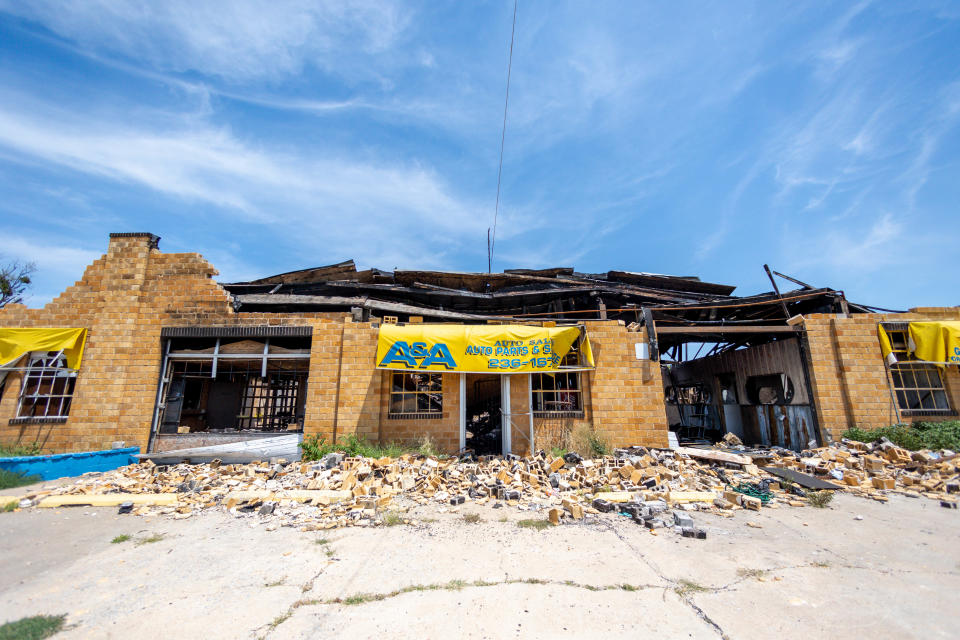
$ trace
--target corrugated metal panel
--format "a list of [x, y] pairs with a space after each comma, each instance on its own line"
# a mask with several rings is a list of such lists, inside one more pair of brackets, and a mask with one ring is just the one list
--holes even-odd
[[312, 326], [193, 326], [189, 327], [163, 327], [161, 331], [161, 338], [207, 338], [224, 337], [228, 338], [247, 337], [312, 337]]

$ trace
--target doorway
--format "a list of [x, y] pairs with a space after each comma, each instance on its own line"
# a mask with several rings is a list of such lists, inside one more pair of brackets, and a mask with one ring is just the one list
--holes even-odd
[[465, 447], [478, 455], [500, 455], [503, 450], [503, 422], [501, 384], [501, 376], [494, 374], [465, 374]]

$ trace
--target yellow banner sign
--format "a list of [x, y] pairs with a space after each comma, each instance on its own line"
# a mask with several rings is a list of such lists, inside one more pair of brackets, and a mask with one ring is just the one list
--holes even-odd
[[409, 324], [403, 325], [385, 324], [380, 327], [376, 363], [377, 368], [386, 369], [423, 371], [454, 371], [478, 373], [525, 373], [558, 371], [566, 355], [573, 349], [579, 350], [579, 363], [577, 367], [563, 366], [568, 370], [572, 368], [586, 369], [593, 368], [594, 362], [588, 339], [579, 326], [565, 327], [544, 327], [516, 325]]
[[72, 369], [79, 369], [83, 353], [86, 335], [86, 329], [82, 328], [0, 328], [0, 366], [11, 364], [29, 352], [40, 352], [63, 351], [68, 367]]
[[[931, 321], [929, 322], [909, 322], [907, 351], [913, 353], [917, 360], [941, 365], [952, 364], [960, 364], [960, 321]], [[892, 347], [888, 335], [881, 324], [879, 330], [882, 355], [891, 362], [896, 362], [896, 358], [891, 358]]]

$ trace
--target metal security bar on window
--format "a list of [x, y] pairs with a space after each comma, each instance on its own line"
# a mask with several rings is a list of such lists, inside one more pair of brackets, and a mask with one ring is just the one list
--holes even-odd
[[[577, 417], [581, 415], [583, 410], [581, 380], [580, 373], [573, 371], [561, 371], [554, 373], [539, 373], [531, 374], [534, 417]], [[570, 351], [565, 357], [560, 366], [578, 366], [578, 352]]]
[[65, 357], [60, 353], [55, 354], [32, 354], [23, 379], [17, 414], [17, 418], [66, 418], [69, 413], [77, 374], [76, 370], [67, 368]]
[[389, 416], [408, 416], [415, 417], [425, 414], [429, 417], [442, 415], [443, 406], [442, 387], [442, 375], [433, 373], [393, 373], [390, 398]]
[[305, 414], [307, 379], [309, 371], [310, 338], [299, 336], [268, 337], [257, 341], [244, 335], [226, 337], [203, 335], [167, 339], [164, 367], [158, 391], [158, 402], [155, 418], [159, 433], [229, 432], [236, 431], [281, 432], [302, 430]]
[[909, 415], [932, 415], [952, 413], [939, 368], [935, 365], [917, 362], [909, 351], [907, 330], [885, 325], [884, 328], [890, 341], [892, 355], [896, 358], [896, 362], [890, 365], [890, 370], [898, 405], [902, 413]]

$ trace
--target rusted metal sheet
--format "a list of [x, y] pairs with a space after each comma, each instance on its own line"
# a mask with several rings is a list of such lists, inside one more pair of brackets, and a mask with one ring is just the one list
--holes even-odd
[[813, 424], [811, 407], [807, 405], [742, 405], [741, 409], [743, 416], [747, 444], [784, 447], [796, 451], [800, 451], [808, 447], [808, 442], [817, 440]]

